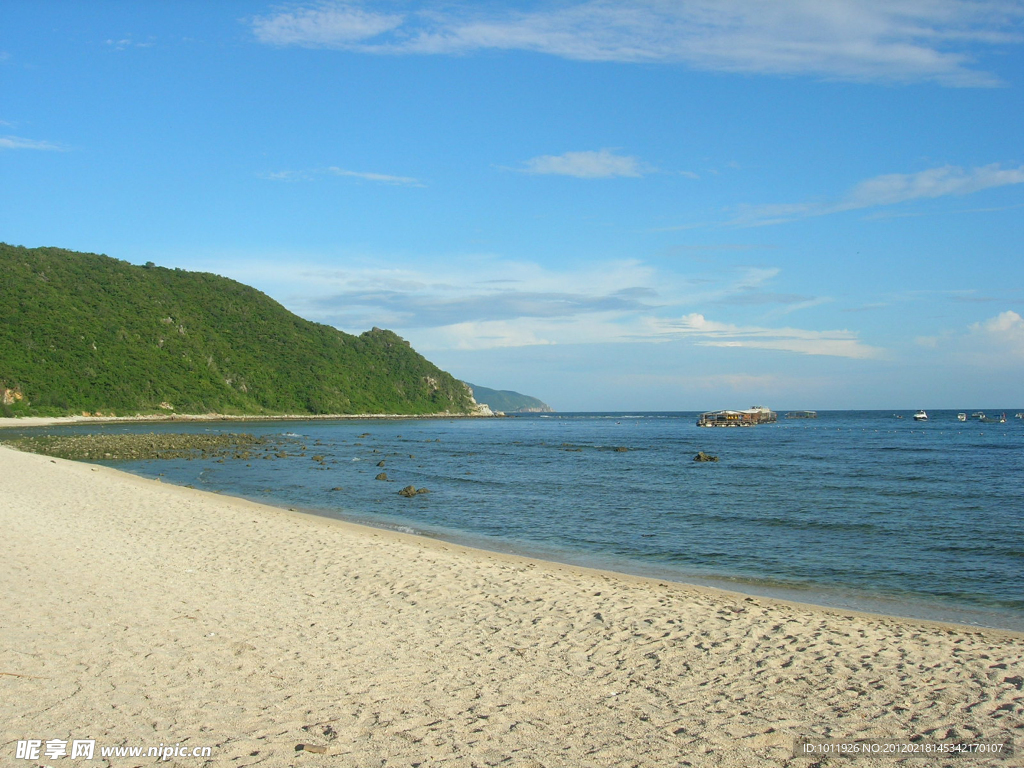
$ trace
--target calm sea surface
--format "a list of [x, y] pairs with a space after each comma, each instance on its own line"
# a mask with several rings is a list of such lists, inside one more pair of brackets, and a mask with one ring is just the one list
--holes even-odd
[[[1006, 424], [956, 421], [956, 412], [932, 411], [928, 423], [915, 423], [908, 412], [821, 412], [815, 420], [787, 420], [745, 429], [698, 428], [692, 413], [557, 414], [499, 419], [264, 422], [60, 428], [48, 432], [243, 432], [296, 437], [285, 458], [108, 462], [121, 469], [170, 482], [491, 549], [614, 570], [834, 606], [1024, 630], [1024, 422], [1008, 408]], [[411, 484], [431, 491], [410, 499], [398, 496], [398, 489]], [[718, 463], [695, 463], [692, 457], [700, 450], [721, 457]], [[389, 481], [374, 480], [384, 470]]]

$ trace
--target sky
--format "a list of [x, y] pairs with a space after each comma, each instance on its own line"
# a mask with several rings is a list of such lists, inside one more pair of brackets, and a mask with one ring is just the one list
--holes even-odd
[[433, 362], [466, 382], [538, 396], [559, 411], [704, 410], [762, 405], [784, 409], [1024, 408], [1024, 0], [560, 0], [512, 2], [145, 2], [8, 0], [0, 5], [0, 241], [29, 247], [53, 246], [227, 276], [258, 288], [303, 317], [358, 334], [375, 326], [393, 329]]

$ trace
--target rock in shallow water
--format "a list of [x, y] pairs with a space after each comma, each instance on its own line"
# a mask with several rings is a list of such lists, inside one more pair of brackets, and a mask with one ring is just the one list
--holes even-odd
[[417, 489], [412, 485], [408, 485], [398, 492], [400, 496], [411, 498], [417, 495], [430, 493], [429, 489], [423, 488]]

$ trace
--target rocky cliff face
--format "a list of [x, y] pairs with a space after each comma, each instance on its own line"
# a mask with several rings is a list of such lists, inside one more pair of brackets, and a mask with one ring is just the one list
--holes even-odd
[[485, 403], [478, 403], [474, 397], [472, 388], [463, 382], [463, 383], [468, 393], [471, 406], [470, 415], [475, 416], [494, 416], [497, 414]]
[[16, 389], [0, 386], [0, 404], [5, 405], [13, 405], [24, 400], [24, 394]]

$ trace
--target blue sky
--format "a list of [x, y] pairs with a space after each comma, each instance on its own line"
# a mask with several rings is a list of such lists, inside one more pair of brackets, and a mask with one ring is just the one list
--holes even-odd
[[393, 328], [439, 366], [476, 384], [537, 395], [559, 410], [686, 410], [766, 404], [778, 408], [1024, 408], [1024, 3], [1017, 0], [678, 0], [492, 3], [28, 2], [0, 6], [0, 241], [105, 253], [128, 261], [215, 272], [254, 285], [302, 316], [357, 333], [374, 326]]

